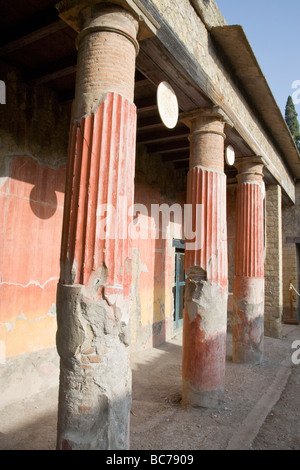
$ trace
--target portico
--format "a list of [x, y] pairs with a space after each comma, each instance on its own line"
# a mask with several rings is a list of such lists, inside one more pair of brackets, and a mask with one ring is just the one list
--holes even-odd
[[[60, 360], [60, 383], [57, 449], [126, 449], [130, 447], [129, 438], [132, 380], [130, 360], [132, 353], [161, 345], [174, 335], [175, 288], [185, 289], [184, 307], [176, 305], [183, 317], [182, 380], [182, 405], [214, 409], [223, 401], [226, 369], [226, 338], [229, 327], [233, 335], [233, 362], [259, 365], [263, 359], [264, 334], [280, 336], [282, 308], [281, 209], [295, 203], [295, 178], [299, 176], [299, 156], [241, 27], [227, 25], [213, 0], [208, 7], [198, 0], [172, 2], [172, 8], [160, 0], [63, 0], [51, 9], [53, 22], [20, 41], [16, 39], [2, 48], [2, 56], [7, 58], [7, 85], [14, 76], [9, 61], [23, 67], [16, 51], [41, 37], [53, 34], [68, 58], [52, 63], [64, 63], [62, 69], [52, 71], [50, 63], [38, 74], [40, 67], [26, 72], [31, 93], [18, 109], [9, 91], [7, 98], [10, 114], [20, 115], [17, 128], [3, 118], [3, 207], [8, 208], [3, 217], [3, 251], [1, 340], [12, 358], [21, 351], [35, 354], [43, 340], [28, 325], [35, 325], [46, 317], [57, 324], [56, 345]], [[200, 234], [200, 245], [189, 239], [171, 216], [167, 231], [160, 227], [153, 230], [152, 204], [192, 208], [193, 231]], [[23, 251], [12, 243], [23, 213], [32, 234], [38, 229], [38, 250], [29, 239], [33, 275], [28, 279], [22, 262], [8, 263], [6, 253], [15, 253], [22, 259]], [[173, 129], [166, 128], [159, 116], [156, 96], [158, 85], [163, 81], [168, 82], [177, 97], [179, 110], [178, 122]], [[57, 187], [64, 198], [62, 218], [53, 201]], [[136, 235], [144, 217], [148, 230], [133, 240], [128, 229], [134, 225]], [[58, 245], [57, 231], [62, 234], [60, 256], [51, 254], [48, 246]], [[225, 160], [225, 151], [230, 144], [236, 157], [232, 165]], [[49, 112], [46, 90], [54, 104], [60, 95], [62, 102]], [[22, 79], [11, 83], [7, 90], [17, 90]], [[68, 152], [59, 136], [67, 135], [68, 129]], [[60, 154], [66, 160], [67, 168], [58, 165]], [[277, 255], [275, 277], [272, 262], [275, 248]], [[270, 285], [278, 295], [270, 302]], [[60, 263], [59, 271], [51, 265], [53, 258]], [[265, 298], [268, 306], [267, 325], [265, 329]], [[20, 319], [26, 323], [26, 335], [20, 326]], [[197, 219], [197, 206], [202, 206], [201, 217]], [[132, 215], [130, 209], [134, 204], [137, 211]], [[24, 129], [30, 130], [30, 135], [22, 135]], [[272, 224], [275, 212], [279, 218]], [[11, 134], [17, 142], [13, 147]]]
[[[133, 245], [128, 233], [129, 218], [125, 216], [134, 202], [134, 186], [136, 143], [144, 133], [136, 133], [137, 114], [134, 99], [136, 62], [141, 50], [141, 68], [152, 80], [156, 73], [144, 56], [149, 47], [138, 34], [143, 13], [134, 2], [92, 2], [91, 6], [83, 2], [74, 2], [74, 8], [65, 7], [64, 2], [58, 5], [61, 17], [80, 32], [77, 38], [78, 56], [75, 101], [73, 106], [69, 148], [61, 259], [61, 273], [57, 297], [58, 324], [57, 345], [61, 360], [58, 442], [58, 449], [103, 448], [129, 448], [128, 433], [131, 395], [130, 348], [130, 296], [134, 282], [132, 278]], [[181, 147], [175, 144], [187, 134], [189, 144], [184, 152], [189, 154], [189, 169], [186, 182], [186, 203], [192, 206], [195, 218], [197, 204], [202, 206], [202, 220], [194, 220], [195, 228], [201, 231], [201, 245], [191, 250], [186, 239], [185, 262], [186, 285], [183, 330], [183, 357], [182, 362], [183, 386], [182, 403], [186, 406], [214, 408], [223, 402], [226, 361], [227, 303], [228, 292], [227, 196], [224, 154], [226, 138], [235, 136], [235, 124], [221, 108], [199, 93], [197, 101], [203, 106], [191, 109], [194, 98], [184, 92], [172, 74], [167, 76], [177, 92], [181, 112], [178, 126], [172, 132], [174, 153]], [[264, 240], [263, 159], [259, 156], [241, 156], [241, 148], [237, 147], [237, 162], [230, 171], [237, 176], [233, 334], [233, 362], [260, 363], [263, 357], [264, 315]], [[158, 38], [155, 19], [148, 14], [145, 18], [148, 41]], [[103, 237], [100, 216], [103, 205], [107, 205], [108, 226]], [[144, 138], [140, 142], [151, 150], [151, 142]], [[164, 146], [158, 143], [157, 153], [164, 154]], [[120, 207], [125, 197], [128, 207]], [[115, 211], [109, 215], [109, 202]], [[155, 64], [155, 53], [150, 60]]]

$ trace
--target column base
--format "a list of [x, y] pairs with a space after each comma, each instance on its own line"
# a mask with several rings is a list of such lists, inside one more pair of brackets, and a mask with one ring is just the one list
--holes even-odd
[[227, 295], [227, 289], [213, 283], [196, 278], [194, 269], [194, 275], [187, 278], [186, 283], [185, 302], [183, 324], [183, 344], [182, 367], [183, 393], [182, 404], [196, 407], [212, 408], [218, 407], [223, 399], [223, 395], [225, 376], [226, 354]]
[[131, 403], [131, 378], [129, 344], [129, 324], [125, 324], [128, 306], [122, 295], [113, 305], [102, 298], [98, 299], [87, 298], [85, 287], [80, 285], [72, 286], [59, 284], [57, 292], [57, 319], [58, 323], [57, 338], [57, 348], [60, 358], [60, 374], [58, 420], [57, 450], [125, 450], [129, 448], [129, 423]]
[[183, 381], [183, 386], [182, 405], [185, 406], [214, 409], [214, 408], [218, 408], [223, 404], [224, 400], [224, 387], [222, 387], [212, 390], [207, 391], [203, 390], [195, 389], [192, 385], [185, 381]]
[[232, 360], [234, 363], [254, 365], [258, 365], [262, 363], [264, 358], [263, 345], [263, 340], [258, 347], [252, 345], [243, 344], [239, 342], [233, 343], [233, 353]]
[[253, 364], [253, 365], [262, 363], [264, 355], [264, 279], [247, 278], [237, 276], [234, 281], [234, 293], [233, 332], [233, 362], [240, 363]]

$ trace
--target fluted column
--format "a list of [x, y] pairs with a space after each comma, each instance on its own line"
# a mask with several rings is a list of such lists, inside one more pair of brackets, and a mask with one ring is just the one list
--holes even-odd
[[182, 363], [183, 385], [182, 404], [203, 407], [216, 407], [223, 400], [225, 371], [227, 314], [227, 279], [228, 275], [226, 209], [226, 177], [224, 173], [224, 129], [226, 118], [217, 108], [195, 112], [187, 122], [190, 127], [190, 167], [187, 184], [187, 204], [191, 206], [193, 215], [193, 231], [198, 239], [190, 240], [186, 239], [185, 262], [186, 282], [183, 333], [183, 359]]
[[260, 160], [253, 158], [240, 159], [236, 165], [238, 169], [238, 184], [237, 195], [235, 257], [234, 300], [233, 327], [233, 362], [256, 364], [260, 363], [263, 358], [264, 318], [264, 208], [263, 165]]
[[70, 134], [61, 257], [61, 272], [57, 295], [57, 349], [61, 358], [57, 449], [126, 449], [129, 445], [129, 422], [131, 402], [131, 377], [129, 347], [130, 343], [130, 271], [131, 247], [128, 235], [128, 209], [133, 203], [136, 126], [136, 108], [133, 104], [135, 61], [138, 50], [137, 36], [138, 22], [130, 12], [116, 5], [103, 3], [84, 7], [78, 14], [80, 31], [77, 42], [78, 52], [78, 68]]

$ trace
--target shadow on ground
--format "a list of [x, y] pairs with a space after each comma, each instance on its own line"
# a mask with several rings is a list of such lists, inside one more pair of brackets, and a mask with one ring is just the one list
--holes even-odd
[[[300, 366], [293, 366], [287, 361], [291, 354], [291, 345], [294, 339], [300, 339], [300, 326], [284, 326], [283, 340], [265, 338], [265, 356], [263, 364], [256, 366], [234, 364], [231, 360], [231, 335], [228, 336], [225, 392], [225, 401], [219, 409], [211, 410], [183, 408], [181, 404], [181, 334], [162, 346], [133, 355], [132, 360], [133, 388], [133, 399], [131, 413], [131, 450], [224, 450], [234, 433], [241, 433], [245, 430], [248, 417], [269, 389], [281, 367], [288, 367], [291, 373], [287, 384], [282, 384], [283, 389], [280, 398], [271, 411], [267, 413], [265, 421], [252, 441], [244, 440], [249, 449], [300, 449], [300, 426], [298, 416], [300, 404]], [[1, 410], [0, 443], [0, 450], [56, 450], [57, 402], [58, 390], [54, 388]]]

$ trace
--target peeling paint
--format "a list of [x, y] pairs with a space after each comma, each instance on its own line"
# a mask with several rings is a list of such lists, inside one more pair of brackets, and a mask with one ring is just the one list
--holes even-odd
[[34, 285], [39, 287], [42, 289], [44, 289], [47, 284], [53, 281], [58, 281], [59, 277], [52, 277], [46, 281], [42, 284], [39, 283], [41, 282], [34, 280], [32, 280], [26, 284], [17, 283], [4, 281], [0, 282], [0, 286], [3, 285], [14, 286], [19, 287], [26, 288], [32, 285]]
[[56, 317], [56, 305], [54, 304], [53, 303], [47, 314], [41, 316], [34, 319], [31, 319], [27, 318], [23, 312], [12, 322], [0, 322], [0, 325], [2, 325], [6, 327], [7, 332], [13, 331], [16, 327], [17, 322], [20, 321], [25, 321], [31, 323], [35, 323], [43, 320], [48, 317]]
[[205, 281], [192, 281], [189, 277], [189, 281], [186, 285], [187, 290], [186, 301], [186, 310], [188, 314], [189, 321], [192, 323], [198, 315], [200, 318], [200, 329], [205, 335], [202, 340], [203, 342], [209, 336], [213, 335], [217, 332], [226, 330], [227, 323], [227, 319], [224, 315], [224, 302], [226, 298], [226, 293], [221, 289], [219, 285]]

